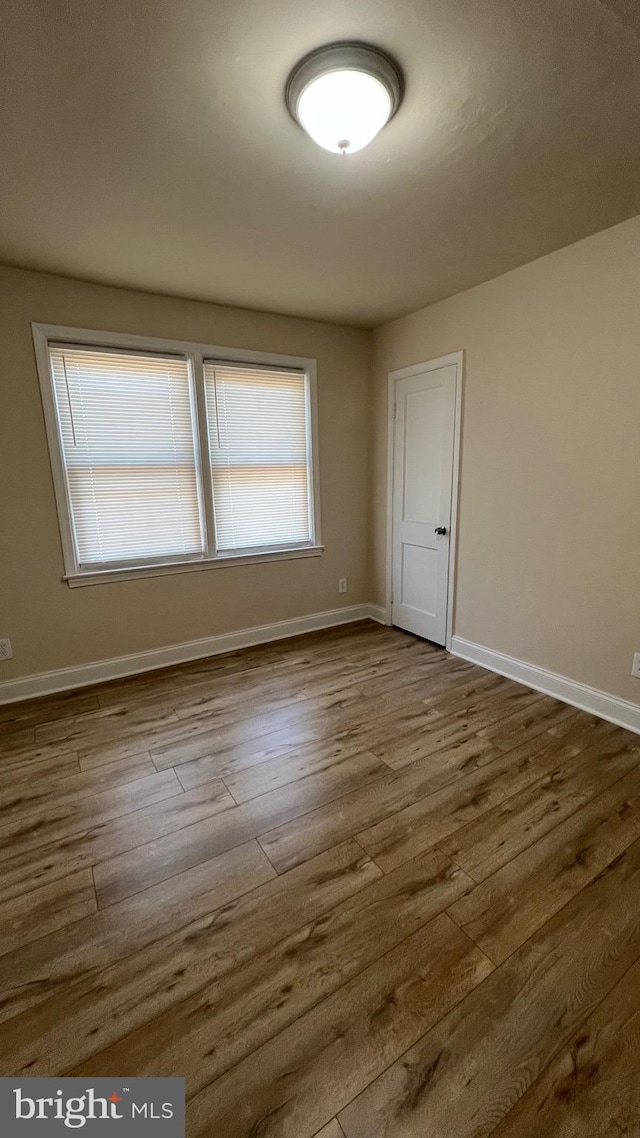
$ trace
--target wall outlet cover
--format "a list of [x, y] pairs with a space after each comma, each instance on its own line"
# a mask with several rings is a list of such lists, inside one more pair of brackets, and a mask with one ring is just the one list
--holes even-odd
[[13, 655], [10, 639], [6, 638], [7, 639], [0, 639], [0, 661], [12, 659]]
[[338, 582], [338, 589], [339, 593], [347, 593], [347, 578], [341, 578]]
[[640, 651], [634, 654], [633, 660], [632, 671], [632, 675], [640, 679]]

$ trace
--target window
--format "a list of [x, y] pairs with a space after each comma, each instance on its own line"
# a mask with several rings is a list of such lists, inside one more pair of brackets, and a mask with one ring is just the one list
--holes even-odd
[[202, 555], [204, 550], [193, 424], [192, 387], [187, 359], [77, 348], [61, 344], [51, 344], [49, 350], [61, 444], [79, 570]]
[[33, 326], [64, 548], [66, 577], [71, 585], [148, 572], [168, 572], [256, 558], [311, 555], [320, 552], [312, 441], [314, 361], [266, 358], [228, 359], [225, 350], [131, 337], [102, 336], [98, 334]]
[[207, 361], [204, 365], [215, 521], [218, 549], [225, 552], [245, 548], [311, 542], [312, 533], [306, 376], [302, 372], [273, 370]]

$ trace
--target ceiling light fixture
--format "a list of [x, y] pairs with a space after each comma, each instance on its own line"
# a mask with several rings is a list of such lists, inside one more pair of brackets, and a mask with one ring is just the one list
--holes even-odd
[[287, 105], [292, 115], [316, 143], [329, 151], [350, 155], [368, 145], [396, 112], [402, 99], [403, 79], [401, 70], [392, 58], [378, 48], [363, 43], [341, 42], [318, 48], [300, 61], [289, 76], [285, 93]]

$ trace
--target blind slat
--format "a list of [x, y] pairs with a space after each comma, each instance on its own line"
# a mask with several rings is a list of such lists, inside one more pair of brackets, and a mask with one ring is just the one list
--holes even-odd
[[259, 547], [301, 545], [313, 541], [313, 524], [308, 416], [307, 376], [302, 372], [205, 361], [204, 370], [217, 548], [223, 552]]
[[79, 565], [122, 563], [202, 554], [204, 548], [195, 453], [190, 374], [185, 358], [80, 348], [69, 345], [51, 344], [50, 349], [51, 370]]

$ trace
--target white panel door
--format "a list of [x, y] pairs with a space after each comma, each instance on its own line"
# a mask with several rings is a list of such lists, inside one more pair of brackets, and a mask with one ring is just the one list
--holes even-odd
[[446, 643], [450, 528], [451, 523], [457, 368], [454, 363], [397, 380], [395, 386], [395, 417], [392, 539], [392, 623], [441, 645]]

